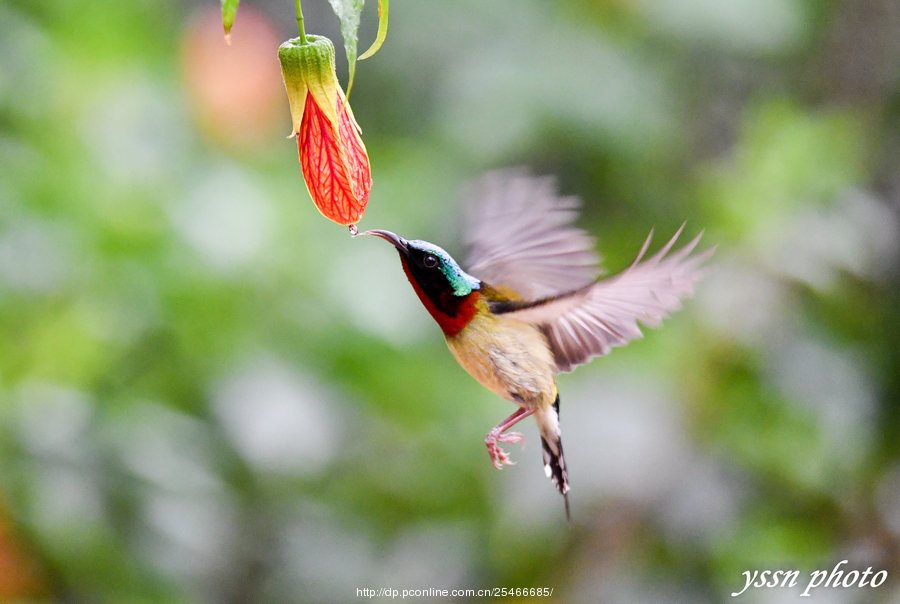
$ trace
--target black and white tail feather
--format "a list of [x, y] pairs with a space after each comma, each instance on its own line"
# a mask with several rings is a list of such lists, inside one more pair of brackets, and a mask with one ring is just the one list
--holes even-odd
[[571, 520], [568, 496], [570, 488], [559, 428], [559, 396], [557, 392], [557, 397], [552, 407], [543, 412], [537, 414], [537, 422], [540, 429], [545, 473], [564, 497], [567, 522]]

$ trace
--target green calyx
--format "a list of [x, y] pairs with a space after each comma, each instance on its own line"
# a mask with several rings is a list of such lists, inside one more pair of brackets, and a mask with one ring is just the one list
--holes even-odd
[[332, 124], [337, 124], [336, 108], [337, 98], [340, 88], [335, 71], [335, 50], [331, 41], [326, 37], [308, 34], [303, 38], [293, 38], [281, 44], [278, 51], [278, 55], [291, 108], [294, 134], [299, 131], [307, 93], [311, 94], [318, 106], [329, 118]]
[[310, 74], [317, 74], [326, 73], [335, 74], [335, 49], [330, 39], [322, 36], [307, 34], [304, 41], [300, 37], [290, 39], [281, 44], [278, 51], [278, 56], [282, 66], [282, 71], [286, 78], [290, 75], [291, 77], [306, 80]]

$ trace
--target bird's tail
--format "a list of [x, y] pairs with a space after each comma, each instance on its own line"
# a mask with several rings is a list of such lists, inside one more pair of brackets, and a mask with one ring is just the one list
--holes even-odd
[[567, 520], [570, 520], [570, 514], [568, 498], [569, 484], [561, 440], [559, 424], [559, 397], [558, 393], [553, 406], [535, 411], [535, 416], [541, 435], [545, 473], [552, 481], [564, 498]]

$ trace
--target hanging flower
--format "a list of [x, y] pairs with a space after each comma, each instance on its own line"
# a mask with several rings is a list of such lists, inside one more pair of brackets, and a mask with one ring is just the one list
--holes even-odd
[[317, 208], [326, 218], [343, 225], [353, 225], [362, 218], [372, 184], [370, 164], [359, 128], [335, 73], [334, 48], [330, 40], [322, 36], [305, 35], [283, 42], [278, 52], [292, 116], [293, 134], [297, 138], [301, 168], [309, 192]]

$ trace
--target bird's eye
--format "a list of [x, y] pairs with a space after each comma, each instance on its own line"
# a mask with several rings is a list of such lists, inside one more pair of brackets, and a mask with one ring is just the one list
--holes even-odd
[[423, 263], [424, 267], [429, 268], [433, 268], [437, 266], [438, 262], [437, 258], [432, 255], [428, 255], [423, 258]]

